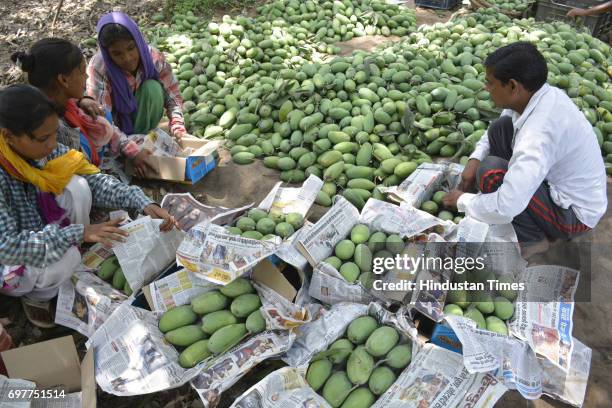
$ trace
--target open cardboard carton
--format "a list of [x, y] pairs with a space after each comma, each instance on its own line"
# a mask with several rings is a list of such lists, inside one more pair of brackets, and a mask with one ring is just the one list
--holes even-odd
[[[262, 284], [273, 290], [282, 296], [290, 302], [294, 302], [298, 293], [298, 290], [302, 285], [304, 278], [303, 272], [288, 264], [281, 262], [276, 266], [268, 257], [259, 263], [254, 269], [251, 278], [254, 281]], [[151, 294], [151, 286], [148, 285], [142, 288], [142, 292], [151, 310], [154, 310], [154, 305]]]
[[[82, 408], [96, 408], [96, 386], [94, 370], [94, 357], [91, 349], [87, 352], [82, 362], [80, 362], [74, 341], [71, 335], [63, 337], [8, 350], [0, 353], [5, 364], [9, 378], [29, 380], [36, 383], [38, 389], [51, 389], [64, 390], [66, 394], [77, 392], [82, 392]], [[53, 403], [53, 399], [48, 401]]]
[[[201, 139], [194, 137], [184, 137], [182, 140], [182, 146], [184, 150], [174, 157], [152, 154], [147, 158], [147, 162], [153, 168], [145, 170], [145, 178], [150, 179], [156, 179], [191, 184], [196, 183], [216, 167], [216, 151], [221, 145], [221, 141], [213, 141]], [[128, 160], [128, 174], [134, 175], [133, 167]], [[147, 139], [143, 147], [153, 151], [154, 147], [147, 145], [151, 142]]]

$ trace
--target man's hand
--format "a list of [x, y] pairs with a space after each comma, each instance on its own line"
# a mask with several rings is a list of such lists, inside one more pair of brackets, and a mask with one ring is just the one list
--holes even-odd
[[480, 164], [480, 161], [476, 159], [470, 159], [466, 165], [463, 172], [461, 176], [461, 182], [458, 187], [458, 190], [465, 192], [473, 192], [475, 189], [476, 176], [477, 170]]
[[457, 206], [457, 202], [460, 196], [464, 194], [464, 192], [459, 190], [453, 190], [443, 196], [442, 202], [444, 207], [449, 208], [456, 208]]
[[174, 217], [169, 214], [166, 210], [160, 207], [156, 204], [150, 204], [143, 209], [144, 214], [156, 219], [161, 219], [165, 221], [160, 225], [160, 230], [165, 232], [171, 230], [175, 225], [178, 229], [178, 224]]
[[140, 178], [144, 178], [146, 173], [148, 169], [155, 172], [155, 170], [147, 161], [148, 157], [152, 154], [149, 150], [144, 149], [134, 157], [133, 160], [134, 171], [136, 175]]
[[568, 17], [582, 17], [587, 15], [587, 10], [580, 8], [572, 8], [567, 14]]
[[83, 233], [83, 242], [90, 243], [101, 243], [107, 247], [111, 247], [114, 242], [125, 242], [125, 239], [129, 234], [125, 231], [117, 227], [123, 220], [121, 218], [117, 219], [114, 219], [104, 223], [99, 224], [85, 225]]
[[99, 115], [103, 117], [105, 116], [105, 112], [102, 106], [98, 102], [93, 99], [87, 98], [83, 98], [78, 101], [78, 107], [82, 109], [86, 113], [95, 119]]

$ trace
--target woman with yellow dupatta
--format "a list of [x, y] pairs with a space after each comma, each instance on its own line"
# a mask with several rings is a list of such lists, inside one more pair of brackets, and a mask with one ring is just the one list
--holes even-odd
[[164, 219], [161, 230], [171, 230], [176, 221], [135, 186], [129, 186], [110, 176], [102, 173], [79, 152], [57, 143], [58, 108], [37, 89], [27, 85], [13, 85], [0, 92], [0, 294], [21, 297], [25, 313], [31, 322], [41, 327], [53, 327], [51, 300], [57, 295], [60, 285], [72, 276], [81, 259], [78, 247], [82, 243], [102, 243], [108, 246], [124, 240], [127, 233], [119, 228], [120, 218], [99, 224], [90, 224], [89, 215], [92, 204], [100, 207], [122, 209], [135, 209], [154, 218]]

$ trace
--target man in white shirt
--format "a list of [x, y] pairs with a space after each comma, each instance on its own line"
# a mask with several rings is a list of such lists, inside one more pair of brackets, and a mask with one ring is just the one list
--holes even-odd
[[[444, 205], [457, 207], [460, 211], [481, 221], [491, 224], [512, 223], [521, 243], [548, 242], [547, 239], [570, 239], [595, 227], [607, 209], [606, 175], [601, 152], [591, 125], [564, 91], [546, 84], [548, 72], [544, 58], [531, 43], [516, 42], [495, 51], [485, 59], [486, 87], [495, 105], [504, 109], [499, 119], [493, 122], [472, 153], [463, 173], [459, 189], [448, 193], [444, 199]], [[475, 187], [480, 194], [469, 194]]]

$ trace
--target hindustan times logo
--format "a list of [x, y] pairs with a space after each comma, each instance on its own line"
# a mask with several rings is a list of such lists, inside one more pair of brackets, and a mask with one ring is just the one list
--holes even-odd
[[484, 258], [480, 257], [475, 258], [469, 257], [459, 257], [455, 258], [449, 257], [412, 257], [405, 254], [398, 254], [394, 257], [378, 257], [373, 259], [373, 268], [372, 272], [376, 274], [381, 274], [388, 270], [394, 269], [399, 270], [409, 271], [413, 274], [422, 269], [429, 270], [454, 270], [455, 273], [462, 274], [469, 270], [483, 270], [485, 267]]

